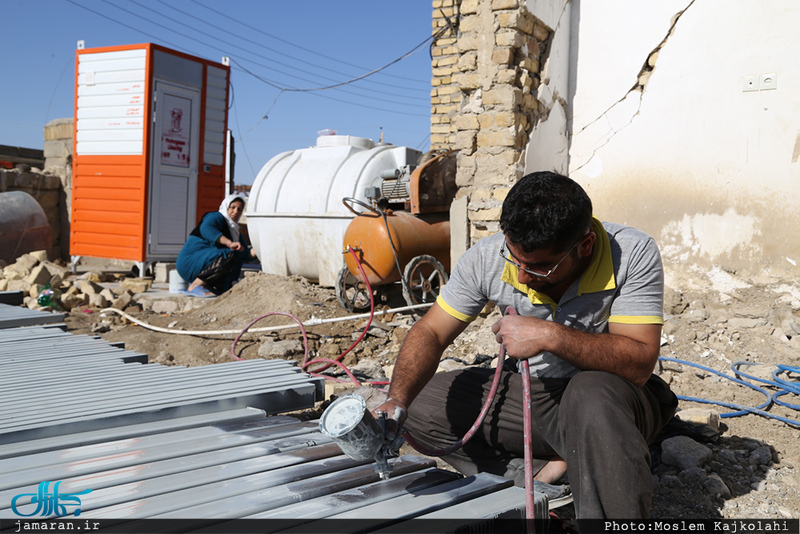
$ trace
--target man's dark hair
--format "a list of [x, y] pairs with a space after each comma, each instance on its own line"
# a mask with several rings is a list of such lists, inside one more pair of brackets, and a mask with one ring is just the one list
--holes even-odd
[[512, 187], [503, 203], [500, 226], [509, 241], [527, 252], [549, 248], [556, 252], [565, 252], [589, 231], [592, 218], [592, 203], [583, 188], [570, 178], [551, 171], [541, 171], [526, 175]]

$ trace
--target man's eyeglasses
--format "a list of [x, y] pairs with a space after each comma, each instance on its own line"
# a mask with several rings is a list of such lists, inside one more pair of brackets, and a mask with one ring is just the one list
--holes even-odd
[[[507, 262], [513, 265], [522, 271], [538, 278], [546, 278], [556, 271], [557, 269], [563, 261], [576, 247], [586, 236], [583, 236], [568, 250], [554, 266], [545, 272], [532, 270], [522, 267], [520, 263], [507, 257], [506, 252], [507, 247], [505, 243], [502, 246], [500, 252], [501, 257]], [[513, 257], [509, 250], [507, 253]]]

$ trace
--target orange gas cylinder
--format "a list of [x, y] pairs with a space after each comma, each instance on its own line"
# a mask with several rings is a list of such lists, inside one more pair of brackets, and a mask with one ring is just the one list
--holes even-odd
[[[414, 215], [408, 212], [387, 210], [385, 217], [375, 212], [365, 212], [353, 219], [346, 230], [343, 241], [345, 250], [349, 246], [355, 250], [371, 285], [375, 286], [396, 282], [400, 278], [392, 248], [393, 243], [397, 254], [397, 261], [402, 269], [414, 258], [421, 255], [429, 255], [437, 259], [448, 273], [450, 269], [450, 225], [447, 213], [438, 213]], [[345, 254], [344, 258], [348, 269], [358, 280], [364, 281], [355, 261], [351, 254]]]

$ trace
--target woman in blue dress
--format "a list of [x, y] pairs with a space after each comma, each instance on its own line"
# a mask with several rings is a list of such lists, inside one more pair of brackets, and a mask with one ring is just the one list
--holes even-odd
[[255, 251], [246, 244], [239, 230], [238, 222], [244, 210], [245, 198], [238, 193], [227, 196], [222, 202], [218, 212], [210, 212], [204, 215], [200, 223], [191, 233], [178, 257], [176, 265], [179, 274], [185, 280], [192, 280], [186, 292], [194, 296], [209, 297], [217, 295], [231, 288], [234, 282], [239, 278], [244, 261], [250, 258], [256, 258]]

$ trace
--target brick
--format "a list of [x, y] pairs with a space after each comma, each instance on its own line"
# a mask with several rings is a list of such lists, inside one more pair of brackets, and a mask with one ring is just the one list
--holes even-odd
[[540, 69], [540, 64], [538, 59], [527, 57], [520, 62], [520, 67], [530, 72], [538, 73]]
[[26, 278], [26, 282], [31, 285], [43, 285], [47, 284], [52, 276], [52, 273], [50, 273], [45, 265], [40, 264], [34, 267]]
[[515, 85], [517, 76], [516, 70], [512, 68], [504, 68], [499, 70], [498, 70], [494, 77], [495, 84], [506, 85]]
[[514, 58], [514, 53], [513, 49], [509, 48], [496, 48], [492, 54], [492, 59], [493, 63], [500, 65], [510, 65]]
[[480, 42], [480, 36], [476, 33], [468, 33], [470, 34], [463, 35], [459, 38], [458, 43], [459, 50], [463, 53], [463, 52], [473, 50], [478, 50]]
[[529, 39], [527, 43], [527, 51], [529, 56], [537, 58], [541, 55], [541, 51], [543, 47], [537, 40], [533, 39]]
[[523, 108], [534, 111], [538, 111], [540, 104], [538, 100], [534, 96], [530, 94], [525, 94], [523, 97], [523, 105], [522, 103]]
[[510, 9], [515, 9], [519, 8], [519, 4], [518, 0], [492, 0], [491, 5], [492, 10], [494, 11]]
[[523, 92], [526, 89], [530, 90], [533, 84], [533, 80], [531, 76], [527, 70], [522, 70], [520, 73], [519, 85], [523, 88]]
[[432, 146], [436, 144], [447, 144], [448, 137], [447, 136], [439, 135], [433, 135], [432, 133], [431, 138], [431, 144]]
[[495, 188], [492, 192], [492, 198], [499, 201], [504, 201], [510, 191], [510, 187], [501, 187]]
[[459, 24], [459, 31], [463, 34], [474, 32], [479, 32], [481, 28], [481, 19], [476, 15], [469, 15], [467, 16], [463, 16]]
[[471, 232], [471, 243], [473, 244], [485, 237], [487, 237], [496, 233], [496, 231], [492, 231], [484, 228], [485, 229], [476, 229]]
[[518, 114], [511, 112], [498, 112], [493, 114], [494, 120], [495, 125], [502, 128], [506, 127], [510, 127], [516, 125], [518, 120]]
[[478, 55], [476, 51], [468, 51], [460, 56], [457, 63], [458, 67], [461, 72], [474, 70], [477, 69], [478, 59]]
[[534, 24], [533, 31], [533, 35], [538, 41], [542, 42], [546, 42], [550, 37], [550, 30], [546, 26], [539, 24]]
[[449, 134], [451, 131], [451, 126], [449, 125], [445, 125], [440, 124], [436, 125], [432, 125], [431, 128], [431, 133], [434, 134]]
[[432, 69], [432, 75], [441, 77], [446, 76], [450, 76], [456, 72], [453, 67], [449, 67], [435, 68]]
[[522, 27], [521, 28], [522, 32], [529, 35], [533, 33], [536, 20], [533, 16], [526, 12], [523, 14], [521, 23]]
[[448, 66], [450, 65], [454, 65], [458, 63], [458, 57], [454, 56], [445, 56], [438, 60], [438, 65], [442, 67]]
[[71, 140], [67, 141], [61, 140], [53, 140], [44, 142], [44, 158], [65, 158], [72, 155], [72, 144]]
[[508, 28], [522, 30], [523, 28], [522, 22], [522, 18], [518, 12], [513, 12], [509, 13], [498, 13], [496, 16], [497, 23], [499, 24], [500, 28]]
[[460, 8], [462, 15], [473, 14], [477, 13], [478, 9], [478, 0], [464, 0], [461, 4]]
[[460, 93], [460, 88], [456, 86], [452, 85], [448, 85], [440, 88], [439, 89], [439, 95], [449, 95], [456, 94]]
[[500, 32], [495, 35], [495, 43], [497, 46], [506, 47], [518, 48], [522, 47], [525, 42], [525, 37], [521, 33], [513, 31]]
[[47, 123], [44, 128], [44, 140], [49, 141], [61, 139], [72, 139], [73, 135], [73, 119], [56, 119]]
[[481, 209], [474, 211], [469, 209], [468, 216], [469, 220], [492, 221], [499, 220], [502, 210], [499, 206], [495, 208], [487, 209]]
[[455, 148], [461, 151], [465, 155], [470, 155], [474, 153], [476, 149], [476, 132], [473, 130], [463, 130], [456, 133], [456, 139]]
[[474, 115], [459, 115], [456, 120], [456, 127], [460, 130], [476, 130], [480, 127], [480, 122], [478, 117]]
[[459, 110], [458, 106], [450, 105], [448, 106], [443, 105], [439, 106], [436, 106], [436, 113], [445, 114], [455, 113], [459, 111]]
[[472, 73], [466, 74], [463, 73], [453, 77], [456, 83], [462, 91], [468, 91], [478, 89], [480, 88], [480, 81], [477, 74]]
[[502, 86], [483, 92], [483, 101], [484, 105], [499, 105], [510, 109], [516, 107], [521, 102], [522, 96], [521, 90], [517, 88], [506, 86]]
[[507, 174], [513, 177], [513, 172], [518, 162], [520, 155], [517, 151], [505, 149], [500, 149], [499, 153], [491, 154], [481, 154], [477, 156], [476, 160], [480, 169], [491, 169], [493, 172]]

